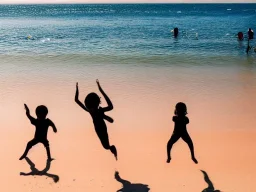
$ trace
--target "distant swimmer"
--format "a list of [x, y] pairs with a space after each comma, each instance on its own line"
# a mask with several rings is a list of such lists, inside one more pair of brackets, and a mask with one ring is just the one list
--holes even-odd
[[171, 30], [171, 34], [172, 32], [175, 38], [178, 36], [178, 28], [173, 28], [175, 29]]
[[175, 29], [174, 27], [173, 34], [174, 32], [174, 37], [177, 37], [179, 32], [177, 26]]
[[24, 39], [30, 40], [34, 40], [33, 36], [30, 35], [30, 34]]
[[195, 34], [196, 40], [198, 40], [198, 33]]
[[244, 36], [242, 32], [238, 32], [237, 36], [238, 40], [242, 41], [244, 38]]
[[248, 39], [253, 39], [254, 37], [254, 33], [252, 29], [250, 27], [248, 30]]

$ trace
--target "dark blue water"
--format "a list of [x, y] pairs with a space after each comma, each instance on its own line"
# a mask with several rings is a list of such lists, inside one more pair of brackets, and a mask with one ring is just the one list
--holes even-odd
[[[110, 57], [115, 57], [120, 60], [132, 57], [140, 58], [156, 56], [167, 59], [172, 56], [186, 57], [195, 56], [213, 57], [222, 56], [242, 57], [246, 55], [245, 50], [248, 42], [238, 42], [236, 38], [237, 32], [242, 31], [246, 36], [249, 26], [256, 31], [256, 4], [106, 4], [102, 5], [96, 4], [90, 5], [0, 5], [0, 55], [59, 55], [63, 54], [68, 55], [80, 55], [97, 56], [104, 55]], [[175, 26], [179, 28], [180, 34], [177, 40], [173, 38], [171, 31]], [[252, 41], [251, 45], [256, 47], [256, 41]], [[256, 54], [251, 50], [252, 58]], [[196, 32], [198, 35], [198, 40], [196, 37]], [[31, 39], [26, 39], [29, 35]]]

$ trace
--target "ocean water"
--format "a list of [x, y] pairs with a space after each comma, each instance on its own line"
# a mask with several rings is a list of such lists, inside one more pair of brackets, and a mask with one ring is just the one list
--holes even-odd
[[[0, 38], [0, 57], [8, 55], [27, 55], [31, 56], [50, 55], [82, 56], [86, 62], [97, 62], [101, 58], [104, 62], [115, 63], [135, 62], [150, 63], [170, 63], [171, 60], [180, 62], [180, 58], [188, 57], [193, 58], [198, 58], [196, 62], [205, 57], [229, 57], [234, 59], [246, 56], [245, 51], [247, 46], [247, 42], [238, 42], [235, 35], [240, 31], [244, 32], [245, 36], [249, 27], [256, 30], [255, 22], [256, 18], [256, 4], [101, 4], [91, 4], [87, 5], [0, 5], [0, 25], [1, 29]], [[174, 27], [179, 27], [180, 36], [176, 39], [173, 38], [171, 31]], [[256, 47], [256, 41], [252, 41], [251, 45]], [[251, 52], [251, 57], [255, 58], [256, 53]], [[32, 37], [30, 40], [27, 39], [28, 35]], [[196, 40], [196, 32], [199, 36]]]

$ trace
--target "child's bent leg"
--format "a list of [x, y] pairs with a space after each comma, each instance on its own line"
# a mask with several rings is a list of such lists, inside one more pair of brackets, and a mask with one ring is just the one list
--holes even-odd
[[197, 164], [198, 162], [195, 157], [194, 152], [194, 148], [192, 140], [187, 132], [182, 135], [182, 138], [188, 145], [191, 153], [191, 157], [193, 161]]
[[19, 159], [20, 160], [21, 160], [26, 157], [30, 149], [39, 142], [40, 141], [38, 141], [35, 139], [32, 140], [27, 143], [27, 146], [23, 154]]
[[170, 155], [172, 147], [175, 142], [177, 142], [180, 137], [180, 135], [176, 134], [172, 134], [171, 138], [170, 139], [167, 144], [167, 163], [170, 163], [171, 157], [171, 155]]

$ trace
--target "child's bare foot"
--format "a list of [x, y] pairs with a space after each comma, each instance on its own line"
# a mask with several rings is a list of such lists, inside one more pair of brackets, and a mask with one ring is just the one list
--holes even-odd
[[118, 159], [117, 154], [117, 152], [116, 147], [115, 149], [114, 147], [114, 152], [113, 152], [117, 162]]
[[198, 162], [196, 158], [194, 157], [192, 157], [192, 159], [194, 162], [194, 163], [198, 164]]
[[170, 163], [171, 159], [170, 157], [169, 157], [166, 162], [169, 163]]
[[116, 159], [117, 160], [118, 160], [117, 155], [117, 151], [115, 146], [113, 144], [113, 147], [112, 145], [110, 149], [111, 151], [114, 155]]
[[20, 160], [24, 159], [26, 156], [27, 155], [23, 155], [18, 159]]

